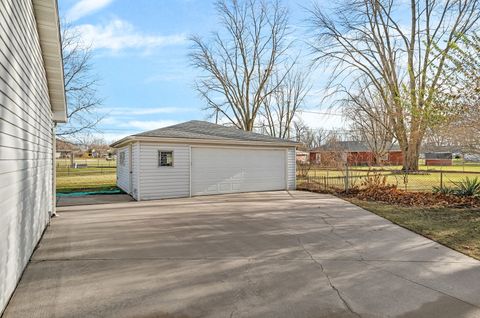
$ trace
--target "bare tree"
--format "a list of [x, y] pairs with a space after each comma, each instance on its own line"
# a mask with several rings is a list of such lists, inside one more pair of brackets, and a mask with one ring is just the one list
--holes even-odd
[[269, 135], [290, 140], [291, 137], [293, 121], [297, 112], [303, 105], [305, 97], [310, 89], [308, 82], [306, 72], [294, 71], [288, 73], [283, 81], [278, 77], [283, 75], [274, 74], [272, 85], [277, 86], [277, 83], [282, 82], [275, 90], [263, 100], [263, 106], [260, 111], [260, 115], [264, 122]]
[[356, 95], [350, 94], [344, 105], [344, 115], [349, 120], [352, 136], [359, 141], [365, 142], [368, 147], [371, 151], [373, 155], [373, 160], [375, 164], [381, 163], [381, 159], [388, 153], [392, 146], [394, 139], [390, 117], [387, 111], [387, 105], [385, 105], [383, 100], [378, 94], [376, 88], [365, 83]]
[[[278, 0], [220, 0], [215, 3], [216, 10], [221, 20], [222, 30], [214, 33], [211, 39], [205, 40], [197, 36], [192, 37], [193, 47], [190, 56], [194, 66], [203, 71], [204, 75], [195, 84], [197, 92], [207, 102], [207, 109], [211, 111], [213, 116], [222, 116], [238, 128], [248, 131], [253, 131], [255, 121], [266, 98], [278, 89], [290, 70], [293, 62], [289, 62], [287, 52], [291, 44], [288, 40], [288, 13]], [[278, 81], [272, 86], [272, 77], [275, 72]]]
[[102, 118], [98, 111], [98, 107], [101, 105], [102, 99], [97, 96], [98, 77], [92, 72], [92, 53], [90, 47], [83, 42], [79, 33], [74, 26], [62, 21], [61, 41], [63, 57], [65, 90], [67, 99], [67, 111], [68, 123], [64, 125], [59, 126], [57, 130], [57, 135], [65, 137], [69, 136], [71, 137], [80, 134], [90, 132], [95, 128]]
[[449, 108], [455, 110], [449, 114], [448, 119], [435, 125], [428, 129], [424, 146], [428, 149], [456, 149], [468, 153], [480, 153], [480, 36], [474, 33], [470, 36], [463, 36], [453, 48], [448, 57], [450, 63], [446, 65], [443, 74], [443, 82], [448, 83], [445, 87], [440, 98], [444, 104], [449, 104]]
[[326, 130], [321, 128], [313, 129], [307, 126], [301, 119], [298, 119], [293, 122], [293, 129], [294, 137], [296, 141], [302, 144], [302, 148], [306, 150], [310, 150], [321, 146], [327, 143], [332, 138], [337, 135], [336, 131]]
[[412, 0], [406, 3], [392, 0], [342, 0], [331, 10], [327, 11], [316, 5], [312, 10], [312, 26], [316, 39], [312, 46], [318, 63], [324, 63], [333, 69], [329, 86], [335, 88], [336, 92], [348, 94], [352, 84], [365, 76], [375, 87], [387, 108], [394, 134], [403, 152], [403, 167], [406, 171], [417, 170], [420, 146], [428, 127], [444, 115], [443, 105], [437, 101], [438, 93], [442, 88], [441, 75], [448, 61], [447, 57], [450, 51], [463, 35], [474, 29], [478, 25], [480, 0], [436, 0], [422, 1]]
[[446, 102], [453, 104], [452, 107], [458, 110], [449, 122], [444, 127], [446, 131], [450, 132], [450, 139], [455, 139], [457, 144], [462, 144], [462, 148], [466, 151], [480, 153], [480, 36], [477, 32], [469, 36], [463, 36], [454, 48], [448, 58], [453, 62], [447, 66], [445, 72], [445, 82], [449, 82], [448, 90], [445, 98]]

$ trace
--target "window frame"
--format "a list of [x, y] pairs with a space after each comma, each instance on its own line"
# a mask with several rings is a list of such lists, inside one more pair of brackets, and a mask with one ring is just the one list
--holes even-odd
[[[174, 150], [170, 149], [160, 149], [158, 150], [157, 159], [157, 166], [160, 168], [173, 168], [174, 166], [175, 159]], [[162, 153], [171, 153], [171, 165], [162, 165], [161, 162], [161, 157]]]
[[126, 150], [121, 150], [123, 151], [120, 151], [118, 160], [120, 165], [120, 166], [125, 167], [126, 165]]

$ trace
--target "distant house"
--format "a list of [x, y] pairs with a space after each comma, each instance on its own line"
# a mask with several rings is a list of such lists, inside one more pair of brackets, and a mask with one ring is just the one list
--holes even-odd
[[[36, 246], [55, 211], [55, 125], [67, 121], [60, 35], [59, 19], [56, 0], [25, 0], [5, 1], [1, 0], [0, 6], [0, 167], [0, 317], [15, 288]], [[47, 291], [44, 297], [49, 297]]]
[[425, 155], [425, 165], [428, 166], [451, 166], [453, 162], [453, 156], [452, 152], [426, 152]]
[[56, 138], [56, 148], [57, 158], [70, 158], [72, 153], [75, 156], [81, 156], [82, 152], [82, 149], [78, 146], [70, 142]]
[[383, 158], [375, 158], [375, 154], [370, 149], [366, 142], [358, 141], [339, 141], [313, 149], [311, 149], [309, 158], [311, 163], [326, 165], [334, 165], [340, 163], [347, 163], [350, 165], [372, 165], [379, 163], [393, 165], [398, 165], [402, 164], [403, 159], [401, 150], [399, 149], [398, 145], [391, 145]]
[[297, 150], [296, 153], [296, 162], [303, 163], [307, 163], [309, 159], [309, 152], [305, 151]]
[[99, 145], [94, 145], [88, 148], [86, 152], [84, 154], [85, 157], [92, 158], [103, 158], [110, 157], [111, 151], [112, 151], [110, 147], [108, 145], [104, 145], [98, 144]]

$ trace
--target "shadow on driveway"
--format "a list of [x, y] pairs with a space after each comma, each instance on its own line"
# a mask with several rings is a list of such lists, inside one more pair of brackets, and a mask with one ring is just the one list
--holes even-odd
[[413, 233], [373, 214], [340, 199], [327, 195], [303, 192], [267, 192], [152, 201], [65, 207], [59, 209], [59, 216], [53, 220], [25, 273], [3, 317], [7, 317], [290, 317], [480, 317], [480, 262]]

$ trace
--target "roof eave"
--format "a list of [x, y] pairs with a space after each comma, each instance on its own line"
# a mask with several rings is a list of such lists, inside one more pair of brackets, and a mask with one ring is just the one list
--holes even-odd
[[56, 0], [34, 0], [33, 5], [34, 11], [45, 70], [46, 74], [53, 121], [60, 123], [67, 123], [67, 107], [65, 94], [63, 62], [61, 45], [60, 26], [58, 12], [58, 5]]
[[248, 140], [228, 139], [205, 139], [183, 138], [171, 138], [140, 136], [129, 136], [115, 142], [110, 145], [110, 147], [115, 148], [119, 148], [132, 142], [140, 141], [149, 142], [169, 143], [194, 144], [203, 144], [226, 145], [232, 145], [255, 146], [285, 147], [295, 147], [300, 144], [296, 142], [279, 142], [257, 141]]

